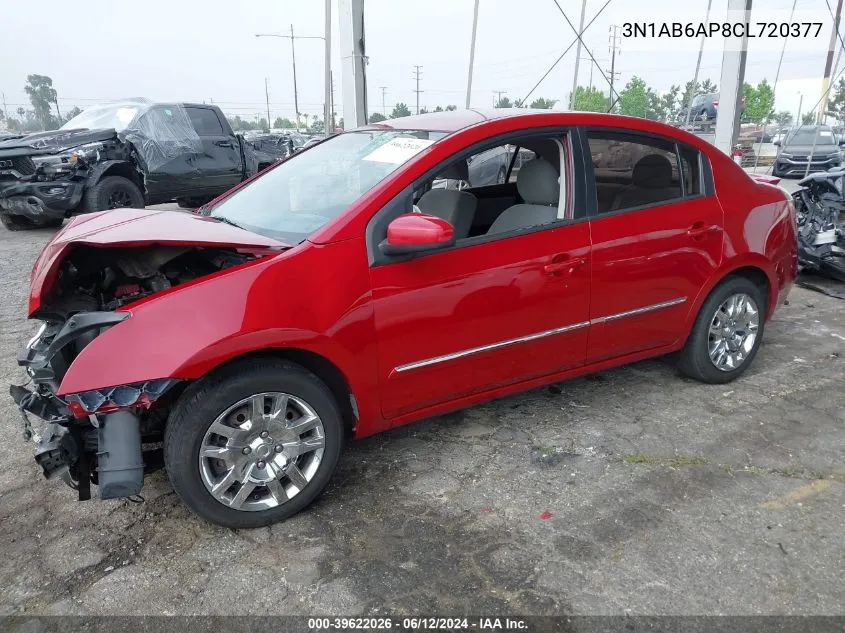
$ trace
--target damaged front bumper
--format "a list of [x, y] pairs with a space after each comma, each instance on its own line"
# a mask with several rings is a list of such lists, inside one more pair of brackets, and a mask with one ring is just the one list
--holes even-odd
[[70, 180], [57, 180], [55, 181], [17, 182], [0, 188], [0, 214], [23, 216], [32, 220], [62, 219], [81, 204], [84, 192], [84, 183]]
[[[61, 381], [73, 360], [91, 340], [110, 327], [128, 318], [130, 314], [122, 312], [88, 312], [74, 314], [65, 322], [47, 322], [18, 354], [18, 364], [25, 368], [32, 381], [32, 388], [10, 385], [10, 394], [21, 412], [24, 439], [36, 441], [35, 458], [47, 479], [59, 477], [78, 491], [80, 500], [90, 499], [90, 483], [99, 486], [100, 497], [106, 499], [137, 495], [143, 485], [143, 474], [162, 467], [161, 448], [143, 453], [141, 431], [144, 412], [178, 381], [171, 379], [151, 380], [136, 384], [115, 386], [77, 394], [57, 395]], [[41, 435], [34, 432], [30, 416], [39, 418], [47, 423]]]

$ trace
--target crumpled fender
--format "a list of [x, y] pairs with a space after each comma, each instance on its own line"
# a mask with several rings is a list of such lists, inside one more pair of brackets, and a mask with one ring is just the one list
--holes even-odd
[[[61, 395], [160, 378], [196, 379], [229, 359], [258, 350], [290, 347], [317, 353], [335, 364], [347, 379], [354, 393], [372, 393], [377, 380], [374, 326], [363, 240], [317, 246], [307, 242], [298, 248], [175, 287], [125, 307], [132, 316], [103, 332], [83, 349], [68, 368], [57, 393]], [[349, 261], [350, 254], [338, 254], [337, 260], [325, 251], [353, 249], [360, 252], [360, 266], [347, 266], [339, 271], [330, 265], [332, 261]], [[296, 282], [308, 278], [309, 284]]]

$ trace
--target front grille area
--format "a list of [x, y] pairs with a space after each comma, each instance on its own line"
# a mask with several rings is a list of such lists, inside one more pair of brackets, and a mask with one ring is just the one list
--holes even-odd
[[12, 159], [14, 165], [13, 169], [19, 172], [23, 176], [28, 176], [34, 174], [36, 171], [36, 166], [33, 160], [27, 156], [20, 156]]

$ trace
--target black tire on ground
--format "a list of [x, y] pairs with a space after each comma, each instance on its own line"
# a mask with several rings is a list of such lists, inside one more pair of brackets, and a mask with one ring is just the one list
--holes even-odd
[[117, 208], [144, 208], [145, 204], [144, 197], [139, 187], [130, 180], [121, 176], [107, 176], [85, 191], [81, 207], [84, 212], [91, 212]]
[[[678, 367], [683, 374], [700, 381], [711, 384], [727, 383], [739, 377], [752, 363], [759, 349], [764, 333], [766, 306], [767, 302], [764, 290], [747, 278], [736, 276], [729, 276], [713, 289], [701, 308], [685, 345], [679, 354]], [[709, 355], [710, 327], [718, 309], [725, 300], [738, 293], [743, 293], [749, 296], [756, 304], [759, 316], [757, 335], [752, 348], [743, 361], [734, 369], [725, 371], [717, 368], [711, 360]]]
[[[230, 528], [255, 528], [282, 521], [297, 513], [314, 501], [326, 486], [336, 467], [344, 442], [344, 428], [339, 408], [330, 390], [319, 378], [299, 365], [278, 359], [247, 359], [227, 366], [191, 384], [182, 395], [170, 414], [164, 436], [165, 466], [172, 485], [180, 497], [196, 514], [213, 523]], [[268, 392], [281, 392], [293, 395], [307, 403], [322, 420], [324, 432], [324, 451], [318, 467], [312, 478], [299, 493], [274, 508], [254, 511], [244, 511], [231, 508], [214, 498], [203, 483], [199, 456], [205, 434], [217, 417], [233, 405], [250, 396]]]
[[43, 228], [55, 228], [61, 226], [64, 218], [53, 218], [41, 220], [32, 220], [23, 216], [2, 214], [0, 217], [0, 223], [10, 231], [14, 231], [29, 230]]

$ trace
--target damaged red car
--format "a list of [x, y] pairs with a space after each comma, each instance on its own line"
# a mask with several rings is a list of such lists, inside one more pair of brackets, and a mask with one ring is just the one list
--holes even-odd
[[[730, 158], [691, 134], [651, 121], [602, 114], [470, 110], [403, 118], [341, 134], [315, 145], [228, 193], [197, 213], [121, 209], [73, 218], [44, 249], [32, 268], [29, 316], [43, 325], [18, 356], [31, 384], [10, 389], [37, 444], [36, 459], [47, 477], [62, 477], [84, 497], [119, 498], [140, 494], [146, 472], [164, 465], [175, 489], [189, 507], [210, 522], [232, 527], [255, 527], [285, 519], [310, 504], [324, 488], [337, 465], [344, 441], [504, 395], [645, 358], [676, 352], [681, 373], [707, 383], [725, 383], [745, 372], [758, 352], [766, 322], [786, 297], [797, 273], [794, 207], [784, 190], [751, 180]], [[32, 432], [33, 416], [47, 421], [41, 433]]]

